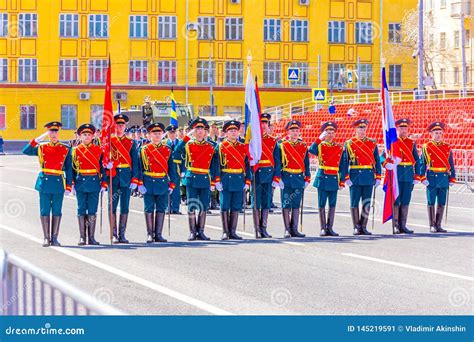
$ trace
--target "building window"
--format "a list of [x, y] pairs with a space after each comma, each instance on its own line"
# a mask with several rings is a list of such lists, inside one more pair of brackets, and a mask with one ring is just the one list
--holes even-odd
[[331, 43], [345, 43], [345, 22], [343, 21], [329, 21], [328, 26], [328, 42]]
[[459, 83], [459, 69], [460, 68], [456, 67], [454, 69], [454, 84], [458, 85]]
[[370, 88], [373, 86], [372, 79], [373, 81], [373, 69], [372, 64], [361, 64], [360, 67], [359, 75], [360, 81], [360, 85], [361, 87]]
[[470, 30], [465, 30], [465, 47], [469, 47], [470, 45]]
[[440, 8], [446, 8], [446, 0], [440, 0]]
[[147, 75], [148, 70], [147, 65], [147, 61], [130, 61], [129, 64], [129, 82], [132, 83], [147, 83], [148, 80]]
[[210, 40], [215, 39], [215, 18], [213, 17], [198, 17], [199, 31], [199, 39]]
[[440, 49], [442, 49], [442, 50], [446, 49], [446, 34], [445, 32], [441, 32], [440, 35]]
[[177, 20], [176, 16], [159, 16], [159, 26], [158, 30], [159, 34], [159, 38], [166, 39], [175, 39], [176, 37], [176, 32]]
[[3, 58], [1, 59], [0, 60], [0, 82], [3, 82], [8, 81], [8, 59]]
[[299, 80], [297, 81], [291, 81], [291, 84], [297, 86], [307, 86], [308, 84], [309, 74], [308, 63], [293, 63], [292, 62], [291, 67], [298, 68], [299, 70]]
[[208, 105], [200, 105], [198, 108], [199, 117], [200, 116], [213, 116], [217, 114], [217, 106], [210, 107], [212, 106]]
[[59, 63], [59, 82], [77, 82], [78, 80], [78, 61], [76, 60], [60, 60]]
[[226, 18], [226, 25], [225, 32], [226, 40], [242, 40], [243, 38], [243, 18], [239, 18], [233, 17], [231, 18]]
[[291, 41], [298, 42], [307, 42], [308, 40], [308, 21], [306, 20], [297, 20], [293, 19], [295, 20], [291, 20]]
[[147, 38], [148, 36], [148, 16], [144, 15], [131, 15], [130, 18], [129, 32], [130, 38]]
[[264, 85], [269, 86], [280, 86], [281, 84], [281, 63], [277, 62], [264, 62], [263, 79], [263, 81]]
[[329, 64], [328, 65], [328, 84], [330, 88], [340, 87], [341, 88], [343, 87], [342, 78], [343, 73], [344, 75], [345, 68], [345, 64], [335, 63], [331, 63]]
[[372, 44], [372, 37], [373, 33], [372, 28], [372, 23], [366, 22], [356, 22], [355, 38], [355, 42], [358, 44]]
[[105, 83], [106, 79], [107, 69], [108, 64], [107, 60], [89, 60], [89, 77], [88, 82], [91, 83]]
[[459, 48], [460, 46], [460, 32], [458, 31], [454, 31], [454, 48]]
[[20, 108], [20, 129], [35, 129], [36, 127], [36, 106], [32, 105], [21, 105]]
[[159, 61], [158, 64], [158, 83], [176, 83], [176, 61]]
[[78, 37], [78, 14], [60, 14], [60, 37]]
[[22, 37], [36, 37], [37, 35], [37, 14], [35, 13], [20, 13], [19, 16], [19, 35]]
[[4, 37], [8, 36], [8, 13], [0, 13], [0, 37]]
[[197, 64], [197, 83], [200, 84], [210, 84], [212, 79], [212, 83], [215, 84], [215, 62], [203, 61], [198, 61]]
[[61, 117], [62, 129], [71, 130], [76, 129], [77, 105], [61, 105]]
[[388, 28], [388, 32], [389, 42], [392, 43], [401, 43], [401, 24], [399, 23], [389, 23]]
[[264, 41], [280, 41], [281, 39], [281, 20], [279, 19], [264, 19]]
[[94, 38], [107, 38], [108, 36], [108, 15], [104, 14], [93, 14], [89, 15], [89, 37]]
[[19, 82], [37, 82], [37, 59], [19, 59], [18, 64], [18, 78]]
[[5, 128], [6, 130], [6, 106], [0, 106], [0, 129], [4, 130]]
[[434, 38], [434, 34], [430, 33], [432, 34], [429, 34], [429, 47], [430, 49], [434, 49], [435, 47]]
[[91, 121], [90, 119], [91, 124], [95, 126], [97, 129], [101, 129], [102, 125], [103, 111], [103, 105], [91, 105], [91, 113], [90, 111]]
[[444, 85], [445, 83], [446, 85], [446, 79], [445, 75], [446, 73], [444, 68], [441, 68], [440, 71], [440, 84]]
[[224, 106], [224, 114], [225, 116], [229, 116], [235, 118], [241, 118], [243, 113], [243, 111], [242, 106]]
[[243, 83], [243, 62], [226, 62], [225, 77], [225, 84], [230, 86], [237, 85], [242, 85]]
[[402, 75], [402, 65], [389, 65], [389, 86], [394, 87], [401, 87]]

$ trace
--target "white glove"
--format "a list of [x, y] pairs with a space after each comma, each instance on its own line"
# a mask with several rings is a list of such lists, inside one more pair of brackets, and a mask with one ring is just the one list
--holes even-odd
[[375, 187], [376, 187], [380, 186], [381, 182], [380, 179], [377, 179], [375, 182]]
[[185, 172], [181, 172], [180, 176], [183, 177], [185, 177]]
[[106, 166], [107, 169], [109, 170], [113, 168], [114, 163], [112, 162], [108, 162]]
[[223, 191], [223, 187], [221, 182], [217, 182], [215, 185], [215, 190], [216, 188], [219, 192]]
[[387, 163], [385, 166], [386, 169], [389, 170], [393, 170], [395, 167], [395, 165], [391, 163]]
[[451, 187], [455, 184], [452, 182], [450, 182], [449, 185]]
[[48, 132], [46, 132], [44, 133], [38, 137], [33, 140], [37, 143], [38, 143], [42, 141], [48, 134]]
[[105, 187], [101, 187], [100, 192], [101, 193], [103, 193], [107, 191], [107, 188]]
[[64, 194], [65, 196], [69, 196], [71, 193], [71, 191], [67, 190], [66, 190]]
[[427, 180], [423, 180], [422, 183], [423, 185], [428, 186], [429, 185], [429, 181]]
[[210, 190], [212, 193], [215, 189], [215, 186], [213, 185], [210, 186]]
[[243, 188], [244, 191], [248, 191], [250, 188], [251, 187], [247, 184], [245, 184]]
[[418, 180], [414, 180], [413, 183], [415, 185], [420, 184], [420, 181]]
[[304, 187], [306, 189], [310, 183], [309, 181], [306, 181]]
[[328, 133], [325, 131], [324, 132], [323, 131], [319, 137], [319, 140], [324, 140]]
[[351, 187], [353, 184], [351, 180], [349, 179], [348, 178], [345, 182], [345, 184], [349, 187]]
[[138, 187], [138, 191], [143, 195], [147, 192], [147, 190], [145, 186], [143, 185], [139, 185]]
[[279, 186], [279, 182], [273, 181], [272, 182], [272, 187], [274, 188], [278, 188]]
[[279, 182], [279, 186], [282, 191], [285, 187], [284, 183], [281, 179]]
[[339, 186], [339, 190], [343, 190], [345, 188], [343, 186]]
[[132, 190], [133, 190], [137, 189], [138, 185], [135, 183], [131, 183], [129, 188]]
[[190, 130], [186, 136], [191, 137], [192, 137], [195, 131], [195, 129], [192, 129], [191, 132]]
[[174, 190], [173, 188], [169, 187], [168, 189], [168, 193], [171, 195]]

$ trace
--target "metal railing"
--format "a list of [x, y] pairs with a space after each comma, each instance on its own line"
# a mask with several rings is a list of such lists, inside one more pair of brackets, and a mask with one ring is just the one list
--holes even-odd
[[[470, 98], [474, 97], [474, 91], [468, 91], [464, 97], [462, 89], [456, 90], [441, 90], [426, 90], [422, 92], [415, 91], [390, 91], [391, 103], [398, 103], [404, 101], [427, 100], [438, 100], [455, 99]], [[317, 111], [328, 106], [314, 103], [311, 97], [278, 106], [266, 108], [265, 112], [272, 114], [272, 119], [277, 121], [283, 118], [290, 118], [294, 115], [302, 115], [309, 111]], [[376, 103], [381, 101], [380, 96], [380, 92], [368, 92], [357, 94], [357, 93], [334, 95], [331, 100], [335, 104], [361, 104]]]
[[8, 254], [4, 251], [0, 249], [0, 274], [1, 278], [0, 295], [0, 315], [123, 315], [123, 312], [97, 300], [93, 297], [58, 278], [46, 272], [26, 261], [14, 255]]

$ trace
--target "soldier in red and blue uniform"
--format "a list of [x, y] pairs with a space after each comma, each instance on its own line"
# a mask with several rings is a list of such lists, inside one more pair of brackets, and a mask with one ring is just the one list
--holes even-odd
[[395, 122], [397, 128], [398, 140], [392, 146], [393, 154], [401, 156], [396, 158], [388, 158], [381, 164], [388, 170], [393, 170], [397, 167], [397, 175], [399, 191], [399, 195], [396, 200], [393, 207], [393, 216], [394, 234], [413, 234], [412, 230], [408, 229], [407, 224], [408, 210], [414, 185], [420, 183], [421, 177], [420, 172], [421, 160], [418, 153], [415, 141], [408, 137], [408, 128], [411, 122], [406, 118], [402, 118]]
[[310, 178], [311, 178], [309, 157], [307, 144], [300, 139], [300, 135], [301, 123], [296, 120], [290, 120], [285, 127], [288, 137], [279, 144], [282, 171], [281, 174], [282, 185], [281, 189], [282, 213], [285, 230], [285, 238], [294, 237], [304, 237], [306, 236], [298, 231], [298, 227], [303, 190], [310, 184]]
[[[354, 122], [353, 126], [356, 128], [356, 136], [346, 141], [343, 154], [342, 174], [344, 181], [350, 188], [350, 208], [353, 225], [353, 235], [372, 235], [367, 229], [368, 220], [371, 204], [371, 196], [374, 186], [379, 187], [381, 180], [381, 164], [376, 140], [367, 137], [366, 132], [369, 122], [365, 119], [361, 119]], [[362, 202], [362, 215], [359, 214], [359, 203]]]
[[95, 235], [97, 216], [97, 212], [99, 201], [99, 194], [105, 191], [107, 186], [104, 180], [105, 174], [105, 170], [102, 163], [103, 155], [101, 147], [93, 143], [93, 139], [96, 128], [91, 124], [87, 123], [80, 126], [77, 131], [82, 143], [72, 149], [72, 158], [74, 189], [76, 195], [78, 206], [77, 212], [80, 236], [78, 245], [100, 245], [95, 239]]
[[[171, 195], [170, 200], [171, 208], [169, 208], [172, 214], [176, 214], [181, 215], [180, 208], [181, 197], [180, 196], [180, 174], [178, 171], [178, 167], [181, 165], [182, 161], [181, 159], [173, 159], [176, 166], [177, 170], [176, 174], [172, 180], [175, 185], [175, 187]], [[166, 128], [167, 138], [166, 142], [173, 152], [179, 141], [177, 138], [177, 132], [178, 126], [170, 124]]]
[[245, 144], [238, 140], [238, 136], [241, 123], [235, 120], [231, 120], [224, 123], [223, 130], [226, 134], [226, 138], [216, 146], [216, 152], [219, 156], [219, 166], [216, 178], [216, 188], [220, 193], [220, 208], [223, 231], [222, 240], [234, 239], [239, 240], [243, 239], [236, 233], [237, 230], [238, 216], [244, 205], [244, 192], [249, 190], [251, 179], [251, 173], [248, 159]]
[[138, 189], [144, 196], [144, 208], [147, 231], [147, 243], [158, 242], [168, 242], [162, 235], [166, 210], [168, 205], [168, 200], [176, 185], [173, 181], [177, 178], [176, 165], [173, 160], [173, 153], [171, 148], [163, 138], [165, 128], [163, 124], [156, 122], [146, 127], [151, 138], [151, 142], [141, 147], [139, 152], [140, 168]]
[[281, 157], [277, 139], [269, 134], [269, 124], [271, 119], [271, 115], [267, 113], [262, 113], [261, 117], [262, 139], [262, 154], [258, 164], [258, 169], [254, 172], [255, 182], [255, 200], [253, 214], [254, 224], [257, 234], [257, 238], [271, 238], [272, 236], [267, 232], [268, 218], [269, 212], [271, 208], [273, 195], [273, 188], [278, 188], [283, 187], [283, 183], [281, 179]]
[[[428, 217], [429, 217], [430, 231], [433, 233], [443, 233], [448, 232], [441, 226], [444, 213], [449, 187], [454, 185], [456, 181], [456, 176], [452, 151], [450, 145], [442, 141], [442, 136], [445, 126], [443, 122], [434, 122], [429, 125], [428, 130], [431, 133], [432, 139], [422, 146], [422, 154], [423, 156], [420, 171], [422, 183], [427, 187]], [[435, 204], [437, 206], [435, 213]]]
[[[198, 117], [191, 122], [190, 126], [191, 130], [177, 146], [174, 152], [175, 159], [179, 159], [183, 151], [185, 151], [184, 163], [186, 168], [185, 176], [188, 210], [188, 216], [190, 232], [189, 241], [200, 240], [211, 240], [204, 234], [207, 211], [209, 207], [210, 195], [210, 191], [214, 190], [218, 165], [218, 157], [215, 151], [213, 144], [206, 140], [205, 129], [210, 127], [204, 118]], [[200, 212], [196, 216], [196, 211]]]
[[[114, 118], [116, 130], [116, 135], [111, 138], [111, 147], [113, 168], [108, 171], [107, 182], [111, 171], [113, 176], [112, 181], [112, 200], [109, 193], [109, 205], [112, 201], [112, 218], [113, 236], [112, 243], [129, 243], [125, 236], [128, 218], [131, 192], [138, 187], [138, 154], [136, 142], [125, 136], [126, 125], [129, 120], [128, 116], [121, 114], [116, 114]], [[119, 219], [118, 236], [117, 233], [117, 227], [116, 212], [120, 201], [120, 215]]]
[[[48, 122], [45, 126], [47, 132], [29, 142], [23, 149], [24, 154], [38, 157], [41, 169], [36, 182], [35, 189], [39, 192], [40, 206], [40, 219], [44, 236], [43, 247], [51, 246], [60, 246], [58, 239], [62, 214], [62, 206], [64, 195], [68, 196], [72, 190], [72, 167], [70, 147], [59, 141], [59, 131], [62, 125], [59, 121]], [[47, 135], [50, 141], [45, 143], [40, 143]]]
[[[341, 181], [342, 165], [342, 159], [343, 145], [334, 142], [334, 137], [337, 127], [336, 122], [328, 121], [321, 126], [321, 135], [310, 147], [308, 152], [318, 157], [319, 161], [319, 169], [314, 181], [313, 186], [318, 189], [318, 203], [320, 223], [320, 236], [339, 236], [333, 229], [338, 190], [343, 189]], [[329, 204], [328, 214], [326, 220], [326, 203]]]

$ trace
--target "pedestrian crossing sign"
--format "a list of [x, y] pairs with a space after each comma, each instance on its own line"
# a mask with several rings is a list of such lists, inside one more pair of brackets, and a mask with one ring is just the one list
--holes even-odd
[[313, 88], [312, 91], [312, 98], [313, 102], [320, 103], [327, 103], [327, 89], [325, 88]]
[[287, 77], [288, 81], [298, 81], [299, 79], [299, 68], [288, 68], [288, 72]]

